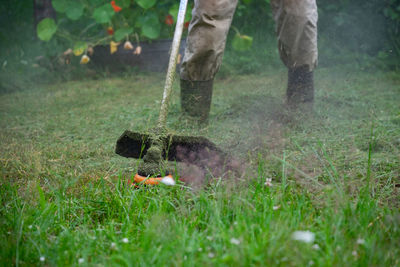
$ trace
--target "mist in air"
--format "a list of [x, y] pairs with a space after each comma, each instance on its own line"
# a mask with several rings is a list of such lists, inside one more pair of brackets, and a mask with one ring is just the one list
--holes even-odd
[[[399, 266], [400, 213], [400, 2], [396, 0], [189, 0], [185, 15], [178, 0], [2, 0], [0, 6], [0, 260], [3, 266], [37, 265], [58, 266], [92, 265], [195, 266]], [[174, 49], [172, 39], [176, 28], [183, 30], [180, 47]], [[167, 73], [169, 62], [177, 63], [176, 72]]]

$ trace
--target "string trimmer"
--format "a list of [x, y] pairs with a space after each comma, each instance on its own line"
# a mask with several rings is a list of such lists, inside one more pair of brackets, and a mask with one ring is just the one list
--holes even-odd
[[210, 160], [222, 162], [224, 155], [221, 150], [217, 148], [215, 144], [203, 137], [196, 136], [177, 136], [169, 133], [166, 129], [166, 121], [174, 76], [177, 62], [177, 58], [182, 35], [185, 13], [186, 12], [187, 0], [181, 0], [177, 20], [168, 67], [161, 106], [157, 125], [153, 132], [149, 133], [143, 133], [133, 132], [126, 130], [117, 141], [116, 148], [116, 153], [122, 156], [132, 158], [143, 158], [138, 167], [138, 172], [135, 176], [135, 182], [143, 182], [149, 184], [158, 184], [158, 177], [172, 174], [174, 169], [174, 164], [166, 163], [165, 160], [170, 161], [183, 161], [202, 166], [205, 160]]

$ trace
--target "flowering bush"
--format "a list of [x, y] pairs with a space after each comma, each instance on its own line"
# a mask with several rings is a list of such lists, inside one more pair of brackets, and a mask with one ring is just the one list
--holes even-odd
[[[40, 21], [37, 26], [37, 37], [43, 41], [48, 41], [54, 38], [62, 38], [73, 48], [64, 52], [65, 55], [72, 53], [78, 56], [84, 54], [85, 57], [80, 61], [83, 64], [89, 62], [87, 55], [93, 52], [92, 47], [102, 44], [109, 44], [111, 53], [115, 52], [120, 41], [124, 42], [124, 49], [133, 50], [135, 54], [140, 54], [141, 48], [139, 43], [141, 39], [152, 40], [162, 38], [167, 38], [172, 36], [173, 30], [179, 7], [179, 2], [171, 0], [115, 0], [111, 1], [97, 0], [52, 0], [52, 4], [57, 13], [57, 21], [51, 18], [46, 18]], [[186, 29], [191, 18], [191, 7], [189, 4], [185, 20]], [[131, 40], [137, 45], [135, 50]]]

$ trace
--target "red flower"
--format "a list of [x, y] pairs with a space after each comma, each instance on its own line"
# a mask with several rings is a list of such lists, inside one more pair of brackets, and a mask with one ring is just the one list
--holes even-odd
[[188, 28], [189, 26], [189, 22], [185, 22], [184, 25], [185, 28]]
[[167, 15], [165, 19], [165, 24], [170, 25], [172, 25], [174, 22], [173, 17], [171, 15]]
[[110, 35], [113, 35], [114, 33], [114, 29], [112, 27], [108, 27], [107, 29], [107, 33]]
[[115, 12], [118, 12], [122, 10], [122, 8], [116, 5], [114, 0], [110, 2], [112, 3], [111, 4]]

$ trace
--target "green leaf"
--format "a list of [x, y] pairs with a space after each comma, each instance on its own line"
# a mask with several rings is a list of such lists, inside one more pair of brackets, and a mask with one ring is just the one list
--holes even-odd
[[174, 19], [175, 21], [178, 15], [179, 9], [179, 4], [175, 4], [169, 9], [169, 13]]
[[79, 56], [83, 54], [87, 48], [87, 43], [80, 41], [79, 41], [74, 44], [73, 52], [75, 56]]
[[124, 9], [124, 8], [128, 8], [130, 5], [131, 1], [129, 0], [115, 0], [116, 5]]
[[138, 0], [136, 1], [138, 5], [144, 9], [147, 9], [152, 7], [156, 4], [157, 0]]
[[192, 18], [192, 8], [193, 7], [189, 6], [188, 5], [185, 17], [185, 21], [184, 19], [185, 22], [190, 22], [190, 21]]
[[140, 16], [136, 19], [135, 26], [136, 27], [140, 28], [144, 25], [145, 21], [145, 16]]
[[51, 3], [54, 9], [58, 12], [63, 13], [67, 10], [68, 4], [68, 0], [52, 0]]
[[54, 20], [50, 18], [45, 18], [38, 23], [37, 28], [37, 34], [40, 40], [41, 39], [43, 41], [49, 41], [55, 33], [57, 30], [57, 26]]
[[122, 29], [118, 29], [114, 34], [115, 41], [119, 42], [121, 40], [125, 38], [125, 37], [133, 32], [133, 28], [120, 28]]
[[[169, 9], [169, 13], [174, 19], [175, 22], [177, 19], [178, 14], [179, 10], [179, 4], [175, 4]], [[191, 20], [192, 14], [191, 16], [192, 10], [193, 9], [189, 6], [188, 5], [185, 16], [185, 20], [183, 21], [187, 22]]]
[[93, 18], [95, 19], [97, 23], [108, 23], [111, 19], [114, 14], [114, 11], [112, 7], [112, 6], [108, 3], [96, 8], [93, 14]]
[[92, 7], [98, 6], [99, 5], [105, 2], [102, 0], [89, 0], [89, 5]]
[[252, 37], [245, 35], [241, 35], [237, 33], [234, 38], [232, 44], [233, 49], [237, 50], [238, 51], [246, 51], [250, 49], [252, 45], [253, 39]]
[[76, 0], [74, 1], [69, 1], [68, 3], [68, 7], [66, 11], [66, 14], [68, 18], [72, 20], [76, 20], [80, 18], [82, 16], [84, 8], [84, 6], [80, 1], [76, 1]]
[[161, 25], [158, 18], [157, 14], [153, 12], [147, 12], [147, 16], [144, 17], [143, 20], [140, 20], [142, 25], [141, 26], [141, 30], [143, 35], [151, 39], [155, 39], [159, 37], [161, 29]]

